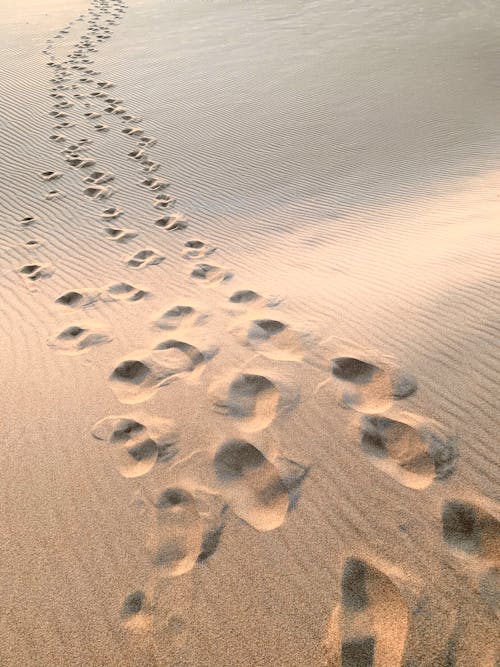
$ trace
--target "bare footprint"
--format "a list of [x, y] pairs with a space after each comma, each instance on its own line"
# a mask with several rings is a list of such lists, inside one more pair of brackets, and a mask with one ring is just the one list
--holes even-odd
[[174, 425], [170, 420], [155, 418], [135, 418], [127, 416], [109, 416], [96, 423], [91, 433], [96, 439], [105, 441], [109, 444], [115, 467], [124, 478], [133, 478], [142, 476], [150, 472], [157, 463], [165, 463], [173, 458], [177, 453], [176, 443], [178, 439], [178, 435]]
[[236, 515], [258, 531], [269, 531], [282, 525], [284, 521], [289, 508], [289, 497], [287, 488], [274, 465], [266, 458], [262, 452], [249, 442], [238, 439], [231, 439], [223, 443], [218, 449], [213, 459], [213, 467], [217, 480], [220, 485], [220, 492]]
[[362, 560], [354, 558], [348, 558], [344, 566], [341, 588], [341, 604], [333, 610], [329, 624], [325, 646], [328, 666], [357, 667], [399, 667], [403, 665], [405, 645], [408, 633], [409, 619], [408, 607], [395, 583], [382, 571]]
[[455, 446], [450, 438], [446, 438], [438, 433], [437, 426], [428, 421], [409, 413], [400, 413], [397, 420], [385, 416], [367, 415], [363, 417], [361, 425], [361, 448], [374, 466], [408, 488], [419, 489], [427, 488], [435, 480], [442, 480], [451, 475], [455, 468], [458, 454]]

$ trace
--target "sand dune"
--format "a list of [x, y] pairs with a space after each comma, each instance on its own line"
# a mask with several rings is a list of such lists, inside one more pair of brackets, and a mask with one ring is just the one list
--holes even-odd
[[498, 108], [496, 73], [499, 28], [495, 3], [436, 3], [425, 7], [393, 2], [219, 3], [100, 0], [24, 0], [0, 11], [5, 33], [1, 159], [3, 416], [1, 665], [11, 666], [88, 665], [408, 667], [494, 667], [498, 660], [498, 569], [500, 562], [498, 490], [499, 281]]

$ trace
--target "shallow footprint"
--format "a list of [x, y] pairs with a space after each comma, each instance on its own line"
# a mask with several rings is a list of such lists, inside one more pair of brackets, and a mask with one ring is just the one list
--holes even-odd
[[331, 364], [332, 375], [335, 380], [340, 381], [341, 399], [344, 404], [358, 411], [370, 414], [379, 413], [389, 408], [392, 404], [394, 399], [399, 400], [415, 393], [417, 386], [415, 378], [411, 375], [400, 371], [386, 364], [377, 364], [356, 357], [343, 356], [332, 359]]
[[122, 243], [125, 243], [137, 237], [138, 233], [133, 230], [129, 229], [112, 227], [105, 227], [103, 231], [111, 241], [112, 240]]
[[101, 217], [105, 219], [114, 219], [118, 217], [123, 214], [123, 210], [117, 207], [111, 207], [104, 209], [101, 214]]
[[137, 419], [127, 416], [109, 416], [97, 422], [93, 428], [92, 434], [96, 439], [106, 441], [109, 445], [115, 467], [124, 478], [135, 478], [147, 474], [158, 462], [163, 463], [171, 460], [177, 453], [176, 441], [179, 437], [172, 421], [163, 419]]
[[207, 244], [200, 240], [191, 240], [184, 243], [184, 248], [182, 252], [183, 256], [188, 259], [199, 259], [212, 254], [216, 251], [215, 247]]
[[87, 351], [92, 347], [106, 343], [111, 340], [111, 336], [103, 329], [87, 323], [76, 323], [68, 326], [48, 340], [48, 345], [55, 348], [64, 353], [70, 355], [76, 355]]
[[454, 471], [458, 454], [452, 440], [442, 436], [431, 422], [409, 413], [398, 414], [398, 419], [393, 419], [385, 416], [371, 415], [364, 416], [361, 423], [361, 448], [374, 466], [408, 488], [417, 489], [427, 488], [435, 480], [445, 479]]
[[306, 337], [279, 320], [264, 317], [246, 321], [232, 329], [232, 332], [241, 343], [250, 346], [265, 356], [272, 359], [294, 361], [301, 360], [304, 355], [304, 346], [306, 342]]
[[209, 390], [213, 400], [215, 410], [238, 421], [240, 429], [247, 432], [254, 432], [262, 430], [271, 424], [278, 415], [293, 408], [297, 401], [298, 394], [289, 383], [284, 382], [277, 374], [266, 375], [256, 372], [245, 371], [231, 374], [227, 377], [212, 384]]
[[258, 531], [269, 531], [282, 525], [284, 521], [289, 508], [289, 499], [288, 490], [277, 469], [264, 455], [259, 449], [247, 441], [239, 439], [232, 439], [223, 443], [218, 449], [213, 459], [213, 466], [216, 477], [219, 484], [221, 493], [236, 515]]
[[30, 281], [36, 281], [40, 279], [48, 278], [52, 275], [53, 271], [52, 267], [48, 264], [28, 264], [19, 268], [19, 273], [25, 278]]
[[443, 538], [449, 546], [465, 554], [500, 564], [500, 522], [484, 509], [480, 507], [461, 500], [452, 500], [445, 503], [442, 513], [442, 526]]
[[128, 259], [127, 264], [130, 268], [136, 269], [140, 269], [144, 268], [148, 266], [157, 265], [161, 263], [165, 260], [165, 257], [158, 254], [153, 250], [148, 249], [144, 249], [139, 251], [132, 256]]
[[42, 172], [40, 175], [43, 181], [51, 181], [56, 180], [62, 177], [63, 176], [62, 172], [54, 171], [45, 171], [47, 172]]
[[112, 188], [108, 186], [91, 186], [84, 189], [84, 194], [89, 197], [96, 200], [100, 200], [109, 198], [113, 192]]
[[173, 231], [182, 230], [187, 227], [187, 223], [184, 219], [180, 214], [170, 214], [172, 215], [167, 215], [155, 221], [155, 225], [167, 231]]
[[203, 523], [197, 508], [194, 496], [188, 491], [180, 487], [168, 487], [157, 495], [154, 502], [154, 522], [152, 536], [149, 545], [153, 564], [160, 576], [175, 577], [189, 572], [196, 564], [203, 544]]
[[345, 667], [400, 667], [403, 663], [405, 645], [408, 633], [409, 619], [408, 607], [395, 583], [382, 571], [360, 559], [348, 558], [344, 566], [341, 588], [341, 603], [333, 611], [329, 624], [325, 646], [329, 666], [338, 665]]
[[90, 289], [82, 289], [78, 291], [74, 290], [67, 291], [57, 298], [55, 299], [55, 303], [70, 308], [85, 307], [91, 305], [97, 301], [99, 297], [99, 291]]
[[118, 300], [137, 301], [141, 300], [149, 295], [148, 291], [135, 287], [129, 283], [119, 282], [110, 285], [105, 289], [106, 295], [105, 300], [111, 301]]
[[163, 330], [173, 330], [182, 327], [195, 326], [205, 321], [206, 316], [198, 311], [193, 306], [187, 305], [176, 305], [159, 314], [154, 321], [154, 326]]
[[190, 274], [192, 278], [202, 283], [207, 285], [225, 282], [231, 279], [233, 275], [232, 273], [218, 266], [203, 263], [201, 264], [197, 264]]

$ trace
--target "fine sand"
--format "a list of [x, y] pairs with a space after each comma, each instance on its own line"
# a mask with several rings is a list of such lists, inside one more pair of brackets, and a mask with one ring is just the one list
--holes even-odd
[[3, 73], [0, 104], [1, 250], [0, 313], [2, 400], [0, 664], [4, 667], [100, 666], [234, 667], [495, 667], [498, 663], [498, 569], [500, 562], [498, 447], [500, 428], [500, 165], [499, 23], [497, 3], [317, 0], [237, 2], [190, 0], [20, 0], [0, 7]]

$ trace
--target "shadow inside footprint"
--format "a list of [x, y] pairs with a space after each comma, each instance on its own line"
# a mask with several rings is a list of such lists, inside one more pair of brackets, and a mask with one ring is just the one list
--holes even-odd
[[221, 491], [234, 513], [258, 531], [267, 531], [277, 528], [284, 522], [289, 506], [289, 500], [288, 491], [275, 466], [252, 444], [244, 440], [234, 439], [227, 441], [221, 445], [214, 456], [213, 465], [217, 480], [221, 485]]
[[425, 489], [436, 479], [444, 479], [453, 472], [457, 456], [456, 450], [452, 443], [441, 439], [428, 426], [407, 423], [385, 417], [368, 415], [363, 418], [361, 426], [361, 447], [374, 465], [403, 485], [415, 489]]
[[452, 547], [460, 550], [467, 554], [490, 560], [497, 561], [500, 557], [500, 523], [490, 514], [478, 507], [463, 501], [454, 500], [446, 503], [443, 508], [442, 517], [442, 529], [444, 540]]

